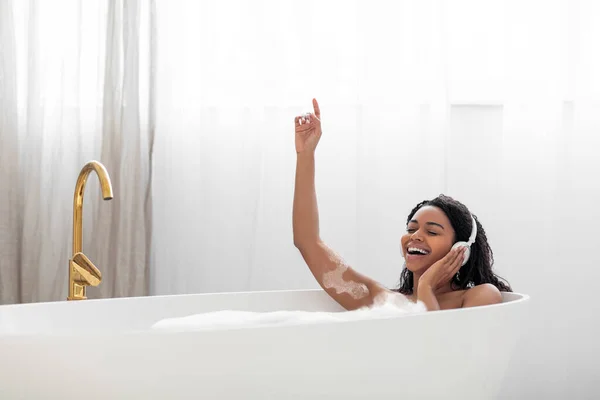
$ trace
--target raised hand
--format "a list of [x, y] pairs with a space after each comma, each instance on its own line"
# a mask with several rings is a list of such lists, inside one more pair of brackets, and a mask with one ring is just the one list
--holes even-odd
[[321, 128], [321, 119], [319, 106], [316, 99], [313, 99], [313, 103], [314, 113], [309, 113], [295, 117], [295, 144], [297, 153], [303, 153], [314, 152], [318, 143], [322, 133]]

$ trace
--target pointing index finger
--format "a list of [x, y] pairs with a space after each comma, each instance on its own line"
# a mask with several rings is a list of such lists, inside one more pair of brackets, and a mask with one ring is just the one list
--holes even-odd
[[313, 106], [315, 114], [315, 115], [319, 120], [320, 118], [320, 109], [317, 101], [314, 97], [313, 100]]

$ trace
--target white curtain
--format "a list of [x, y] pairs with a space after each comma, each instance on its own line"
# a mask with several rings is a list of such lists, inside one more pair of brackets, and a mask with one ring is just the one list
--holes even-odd
[[83, 250], [102, 272], [104, 281], [99, 287], [88, 290], [88, 298], [148, 294], [149, 212], [146, 204], [149, 193], [150, 143], [153, 136], [153, 125], [148, 110], [152, 99], [151, 70], [151, 3], [138, 1], [15, 1], [1, 0], [0, 8], [0, 300], [6, 303], [65, 300], [67, 295], [68, 260], [71, 256], [73, 195], [78, 173], [86, 162], [94, 159], [103, 163], [111, 176], [115, 197], [111, 202], [101, 202], [97, 176], [90, 175], [85, 195]]
[[408, 212], [417, 202], [444, 193], [458, 198], [480, 217], [495, 252], [497, 273], [508, 279], [514, 290], [532, 295], [532, 315], [501, 398], [583, 398], [592, 392], [594, 364], [586, 352], [599, 350], [596, 339], [599, 323], [595, 284], [600, 279], [597, 226], [600, 222], [598, 174], [600, 71], [600, 3], [589, 1], [291, 1], [167, 1], [157, 1], [157, 96], [153, 186], [153, 250], [151, 292], [157, 294], [306, 288], [318, 287], [292, 243], [291, 218], [295, 160], [292, 117], [308, 110], [313, 96], [321, 102], [324, 132], [317, 153], [317, 185], [323, 238], [358, 270], [393, 287], [401, 271], [398, 243]]

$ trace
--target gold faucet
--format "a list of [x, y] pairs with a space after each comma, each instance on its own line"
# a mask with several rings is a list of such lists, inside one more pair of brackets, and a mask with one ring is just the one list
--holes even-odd
[[85, 186], [89, 175], [94, 170], [99, 178], [103, 199], [110, 201], [113, 197], [112, 187], [109, 175], [104, 166], [100, 163], [96, 161], [89, 161], [82, 169], [77, 179], [74, 196], [73, 223], [73, 255], [69, 262], [69, 291], [67, 300], [82, 300], [86, 299], [86, 286], [96, 286], [100, 284], [101, 280], [101, 273], [82, 251], [82, 212]]

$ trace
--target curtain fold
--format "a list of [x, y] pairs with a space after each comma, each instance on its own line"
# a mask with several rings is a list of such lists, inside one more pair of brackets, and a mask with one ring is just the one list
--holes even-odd
[[151, 33], [149, 25], [151, 8], [142, 1], [115, 1], [109, 3], [108, 13], [104, 91], [102, 144], [101, 157], [110, 173], [115, 190], [114, 199], [108, 202], [96, 202], [95, 217], [94, 221], [96, 229], [88, 238], [91, 248], [95, 250], [94, 258], [100, 265], [104, 265], [108, 280], [98, 287], [90, 289], [90, 297], [116, 297], [148, 294], [148, 251], [150, 247], [148, 198], [149, 194], [151, 157], [150, 146], [153, 140], [148, 110], [152, 91], [152, 81], [140, 83], [143, 77], [149, 78], [149, 72], [142, 72], [141, 69], [149, 70], [150, 64], [141, 64], [140, 60], [149, 59], [150, 41], [141, 37]]
[[0, 2], [0, 158], [0, 210], [0, 303], [18, 303], [21, 297], [20, 248], [19, 238], [22, 227], [21, 220], [18, 210], [21, 198], [19, 189], [20, 181], [14, 172], [19, 166], [20, 161], [17, 136], [18, 128], [16, 57], [16, 43], [12, 8], [10, 2]]

